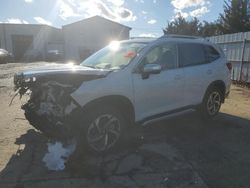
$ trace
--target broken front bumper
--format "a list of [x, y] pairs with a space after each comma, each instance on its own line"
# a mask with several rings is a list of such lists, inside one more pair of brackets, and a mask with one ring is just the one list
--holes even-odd
[[44, 133], [47, 137], [51, 138], [64, 139], [68, 137], [70, 137], [70, 131], [63, 125], [59, 123], [57, 124], [53, 124], [48, 120], [46, 116], [40, 116], [30, 107], [28, 103], [26, 103], [26, 104], [22, 106], [22, 108], [25, 112], [24, 114], [26, 118], [33, 127], [38, 130]]

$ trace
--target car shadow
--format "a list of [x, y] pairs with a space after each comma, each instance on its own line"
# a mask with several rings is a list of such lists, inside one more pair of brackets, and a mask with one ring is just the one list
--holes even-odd
[[13, 154], [6, 165], [6, 166], [0, 173], [0, 184], [9, 185], [10, 187], [14, 185], [18, 187], [19, 187], [24, 175], [30, 171], [32, 166], [36, 163], [35, 159], [35, 152], [38, 151], [45, 154], [46, 150], [46, 139], [42, 134], [38, 132], [33, 129], [29, 129], [26, 133], [22, 135], [18, 138], [16, 138], [15, 144], [19, 146], [18, 149], [15, 154]]
[[[250, 122], [249, 120], [227, 114], [221, 113], [213, 120], [209, 121], [205, 121], [200, 119], [197, 113], [190, 113], [166, 120], [160, 121], [144, 127], [138, 127], [131, 129], [129, 137], [129, 141], [121, 147], [109, 153], [101, 155], [95, 155], [86, 153], [79, 155], [72, 155], [69, 161], [66, 165], [66, 169], [58, 172], [48, 170], [42, 160], [47, 150], [47, 146], [48, 140], [41, 133], [31, 129], [24, 134], [17, 138], [15, 144], [19, 146], [18, 152], [12, 155], [5, 167], [0, 173], [0, 187], [23, 187], [24, 183], [35, 182], [42, 182], [50, 180], [56, 180], [82, 178], [91, 178], [98, 176], [104, 179], [115, 174], [119, 165], [119, 161], [122, 161], [127, 155], [142, 155], [145, 161], [150, 154], [151, 156], [150, 160], [158, 160], [157, 156], [141, 150], [141, 148], [146, 145], [157, 146], [163, 143], [166, 143], [171, 146], [178, 149], [178, 150], [187, 164], [191, 165], [194, 170], [198, 172], [207, 185], [213, 187], [247, 187], [250, 183], [249, 176], [250, 178]], [[164, 164], [167, 161], [163, 159], [161, 164], [154, 161], [154, 168], [151, 166], [155, 172], [165, 170]], [[178, 159], [171, 161], [171, 163], [178, 163]], [[142, 166], [148, 162], [143, 161]]]
[[43, 134], [33, 129], [29, 129], [26, 133], [22, 135], [18, 138], [16, 138], [15, 144], [19, 146], [17, 152], [12, 155], [5, 167], [0, 173], [0, 187], [10, 187], [21, 188], [25, 183], [34, 182], [39, 182], [55, 180], [82, 178], [91, 178], [97, 176], [105, 178], [107, 176], [106, 173], [111, 173], [114, 169], [109, 172], [105, 170], [105, 164], [109, 163], [113, 160], [118, 160], [129, 154], [134, 152], [138, 148], [140, 144], [135, 138], [129, 143], [109, 153], [101, 155], [97, 155], [90, 153], [81, 154], [81, 157], [77, 154], [73, 154], [69, 159], [70, 162], [66, 162], [66, 168], [62, 171], [49, 171], [42, 160], [44, 156], [48, 151], [48, 142], [56, 142], [47, 139]]

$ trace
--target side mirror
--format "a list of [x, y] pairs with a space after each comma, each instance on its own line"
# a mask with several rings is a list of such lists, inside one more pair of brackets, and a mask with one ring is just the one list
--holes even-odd
[[161, 71], [161, 65], [157, 64], [145, 64], [143, 68], [143, 73], [150, 74], [159, 74]]
[[145, 64], [142, 71], [142, 77], [143, 79], [147, 79], [148, 78], [150, 74], [159, 74], [161, 71], [161, 65], [157, 64]]

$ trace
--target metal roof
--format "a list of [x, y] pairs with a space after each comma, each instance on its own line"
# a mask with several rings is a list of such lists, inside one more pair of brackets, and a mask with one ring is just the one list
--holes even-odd
[[125, 25], [121, 24], [117, 22], [115, 22], [109, 19], [105, 18], [101, 16], [96, 15], [96, 16], [91, 17], [75, 22], [62, 26], [62, 27], [66, 27], [77, 24], [81, 23], [85, 23], [89, 21], [93, 21], [104, 20], [111, 23], [119, 25], [122, 27], [125, 27], [129, 29], [130, 31], [132, 28]]

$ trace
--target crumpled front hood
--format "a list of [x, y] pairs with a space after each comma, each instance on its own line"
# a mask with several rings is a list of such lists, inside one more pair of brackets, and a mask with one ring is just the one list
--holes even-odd
[[112, 71], [108, 70], [102, 69], [97, 69], [86, 67], [80, 65], [62, 64], [49, 64], [39, 68], [33, 69], [26, 71], [18, 73], [14, 76], [14, 83], [17, 88], [21, 85], [26, 84], [24, 85], [29, 85], [33, 83], [39, 83], [49, 81], [56, 81], [60, 83], [74, 84], [78, 85], [84, 81], [86, 81], [105, 77], [108, 76], [106, 75]]
[[105, 75], [110, 72], [110, 70], [98, 69], [91, 68], [82, 66], [80, 65], [62, 64], [48, 64], [44, 66], [39, 68], [33, 69], [26, 71], [25, 71], [21, 73], [25, 76], [43, 76], [48, 75], [65, 74], [70, 74], [89, 75]]

